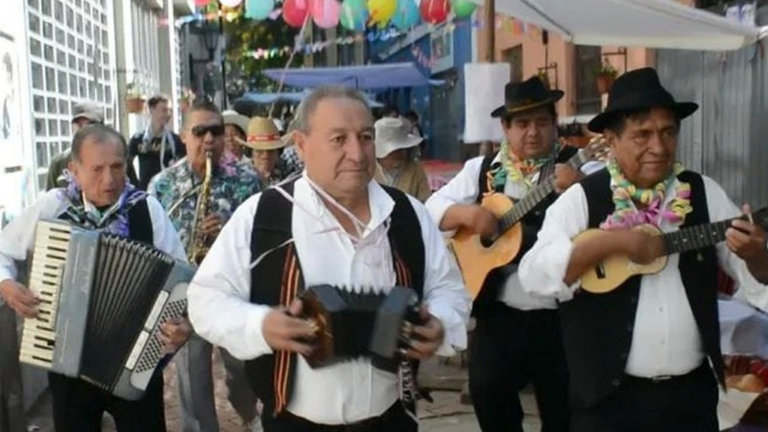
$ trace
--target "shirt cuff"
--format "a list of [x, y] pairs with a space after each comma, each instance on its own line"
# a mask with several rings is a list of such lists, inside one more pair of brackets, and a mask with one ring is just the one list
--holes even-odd
[[[431, 196], [427, 208], [430, 215], [438, 227], [439, 227], [445, 214], [449, 208], [457, 203], [445, 198], [441, 197], [437, 191], [436, 193]], [[456, 230], [445, 231], [441, 230], [441, 234], [446, 238], [451, 238], [456, 234]]]
[[460, 314], [448, 307], [443, 305], [433, 305], [428, 305], [429, 312], [441, 322], [444, 330], [444, 337], [441, 345], [436, 352], [436, 355], [448, 357], [454, 355], [457, 350], [464, 350], [467, 346], [467, 329], [465, 324], [465, 320], [461, 318]]
[[246, 325], [246, 335], [245, 346], [248, 357], [241, 360], [246, 360], [255, 358], [272, 353], [273, 351], [266, 341], [263, 334], [263, 321], [273, 308], [263, 305], [248, 304], [248, 315]]

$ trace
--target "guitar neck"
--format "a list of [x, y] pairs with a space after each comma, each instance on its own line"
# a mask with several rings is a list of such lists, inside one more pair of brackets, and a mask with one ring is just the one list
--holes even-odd
[[745, 219], [743, 217], [707, 224], [698, 225], [663, 234], [662, 237], [667, 255], [685, 252], [717, 244], [725, 240], [725, 231], [730, 227], [733, 220], [740, 219]]
[[[499, 221], [500, 231], [502, 233], [514, 226], [534, 208], [555, 190], [554, 184], [555, 178], [554, 174], [551, 174], [528, 192], [525, 196], [516, 203], [515, 206], [502, 216]], [[577, 154], [571, 157], [565, 164], [575, 170], [577, 170], [589, 160], [580, 153], [582, 152], [577, 152]]]

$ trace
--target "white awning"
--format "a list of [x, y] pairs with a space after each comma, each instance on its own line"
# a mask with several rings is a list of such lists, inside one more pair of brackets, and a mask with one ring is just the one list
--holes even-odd
[[[571, 43], [582, 45], [611, 45], [700, 50], [734, 50], [754, 42], [768, 33], [768, 27], [759, 27], [744, 25], [705, 11], [682, 5], [673, 0], [494, 0], [497, 13], [510, 16], [559, 34]], [[471, 0], [478, 4], [483, 5], [485, 0]]]

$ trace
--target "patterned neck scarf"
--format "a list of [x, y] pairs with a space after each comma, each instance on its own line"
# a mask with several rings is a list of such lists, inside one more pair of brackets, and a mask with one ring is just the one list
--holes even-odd
[[[492, 176], [491, 182], [493, 186], [493, 190], [503, 190], [505, 184], [508, 178], [515, 182], [523, 182], [528, 190], [533, 184], [532, 178], [541, 168], [545, 164], [554, 156], [550, 154], [545, 157], [521, 160], [511, 150], [506, 140], [501, 143], [500, 153], [501, 159], [501, 166], [496, 170], [488, 174]], [[557, 147], [553, 146], [553, 151]]]
[[639, 188], [629, 182], [621, 172], [616, 162], [613, 160], [608, 163], [607, 168], [613, 180], [611, 186], [615, 208], [614, 212], [600, 225], [601, 229], [611, 230], [618, 229], [628, 229], [638, 225], [651, 224], [658, 227], [664, 218], [673, 225], [679, 225], [683, 223], [686, 215], [692, 211], [690, 200], [690, 187], [688, 183], [679, 182], [674, 199], [663, 209], [663, 204], [669, 187], [684, 168], [677, 162], [667, 178], [652, 188]]
[[83, 228], [102, 231], [124, 237], [129, 237], [130, 231], [128, 216], [129, 211], [136, 203], [147, 198], [146, 193], [127, 182], [125, 188], [115, 204], [104, 211], [100, 211], [84, 199], [84, 195], [76, 180], [69, 171], [65, 170], [63, 174], [67, 178], [68, 186], [60, 191], [60, 195], [68, 204], [64, 214], [67, 218]]

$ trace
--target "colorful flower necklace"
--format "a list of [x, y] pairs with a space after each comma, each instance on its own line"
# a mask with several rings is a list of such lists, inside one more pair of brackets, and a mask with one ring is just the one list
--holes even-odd
[[515, 182], [523, 182], [526, 186], [526, 188], [530, 188], [533, 184], [532, 177], [545, 163], [551, 159], [551, 155], [541, 158], [535, 158], [520, 160], [510, 149], [506, 140], [501, 142], [501, 160], [503, 168], [496, 172], [494, 178], [494, 185], [498, 185], [500, 181], [504, 184], [508, 178]]
[[[626, 229], [643, 224], [651, 224], [658, 227], [663, 218], [674, 225], [679, 225], [683, 223], [687, 214], [692, 211], [690, 200], [690, 184], [679, 182], [674, 199], [664, 209], [662, 206], [668, 187], [683, 170], [682, 164], [676, 163], [672, 173], [663, 181], [652, 188], [639, 188], [629, 182], [621, 172], [616, 162], [612, 160], [606, 165], [613, 181], [611, 186], [615, 208], [614, 212], [600, 225], [601, 229], [611, 230], [616, 229]], [[639, 204], [641, 208], [639, 210], [635, 204]]]

